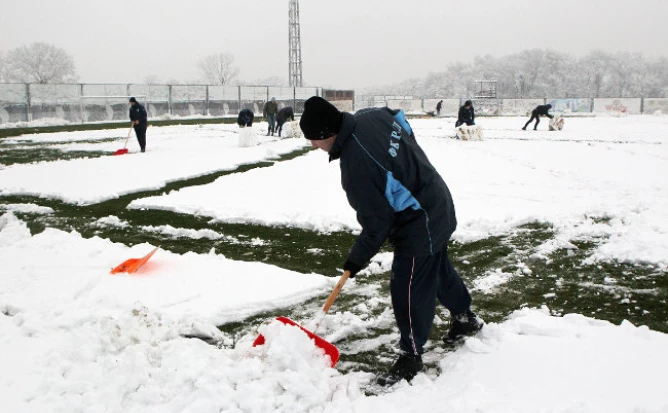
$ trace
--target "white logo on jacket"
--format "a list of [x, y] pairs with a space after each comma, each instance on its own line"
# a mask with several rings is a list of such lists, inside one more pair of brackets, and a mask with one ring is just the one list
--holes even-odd
[[396, 157], [400, 146], [399, 142], [392, 141], [393, 139], [397, 141], [401, 140], [402, 127], [395, 121], [392, 125], [393, 130], [390, 136], [390, 147], [388, 151], [392, 157]]

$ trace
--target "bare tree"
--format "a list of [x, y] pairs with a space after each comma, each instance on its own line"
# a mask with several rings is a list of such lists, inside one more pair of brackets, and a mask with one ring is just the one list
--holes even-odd
[[64, 49], [58, 48], [50, 44], [41, 42], [37, 42], [29, 45], [20, 47], [12, 50], [7, 54], [7, 72], [10, 80], [28, 83], [38, 83], [42, 84], [51, 83], [59, 83], [71, 81], [76, 79], [75, 67], [73, 58]]
[[215, 53], [204, 58], [199, 62], [198, 66], [207, 81], [216, 85], [228, 85], [237, 78], [239, 71], [238, 67], [233, 67], [234, 57], [228, 53]]

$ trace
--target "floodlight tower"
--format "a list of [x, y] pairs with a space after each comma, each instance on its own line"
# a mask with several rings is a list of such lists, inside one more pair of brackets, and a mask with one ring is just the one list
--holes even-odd
[[302, 69], [301, 46], [299, 15], [299, 9], [298, 0], [290, 0], [289, 9], [289, 81], [290, 87], [302, 87]]

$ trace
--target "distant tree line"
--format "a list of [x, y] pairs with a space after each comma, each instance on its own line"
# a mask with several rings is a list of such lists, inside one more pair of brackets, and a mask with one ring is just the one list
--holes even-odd
[[424, 78], [409, 79], [398, 84], [366, 88], [358, 94], [393, 95], [408, 95], [424, 98], [454, 97], [465, 98], [473, 96], [475, 92], [475, 81], [480, 80], [497, 80], [497, 96], [507, 98], [580, 97], [668, 97], [668, 61], [667, 57], [655, 58], [646, 58], [642, 54], [625, 52], [613, 53], [594, 51], [582, 57], [575, 57], [570, 54], [541, 49], [532, 49], [498, 58], [487, 55], [476, 57], [472, 63], [455, 63], [448, 65], [444, 71], [429, 74]]

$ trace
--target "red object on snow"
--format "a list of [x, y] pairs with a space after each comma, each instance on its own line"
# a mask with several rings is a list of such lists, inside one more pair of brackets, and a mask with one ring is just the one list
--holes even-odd
[[[325, 354], [329, 356], [331, 360], [331, 366], [334, 367], [339, 359], [339, 352], [337, 348], [332, 344], [308, 330], [292, 320], [286, 317], [277, 317], [277, 320], [285, 324], [295, 326], [299, 328], [307, 334], [309, 338], [313, 339], [316, 346], [324, 350]], [[264, 345], [265, 341], [265, 337], [261, 334], [260, 334], [253, 343], [253, 347]]]
[[111, 270], [110, 274], [125, 273], [131, 274], [134, 273], [146, 263], [160, 247], [157, 247], [142, 258], [131, 258], [125, 261], [117, 266]]
[[[277, 317], [277, 320], [285, 324], [296, 326], [306, 333], [308, 337], [314, 340], [316, 346], [324, 350], [325, 354], [329, 355], [331, 360], [331, 366], [334, 367], [339, 359], [339, 351], [334, 345], [328, 342], [314, 333], [306, 329], [292, 320], [286, 317]], [[350, 271], [345, 271], [337, 283], [322, 309], [323, 313], [323, 317], [327, 314], [333, 303], [339, 294], [343, 286], [351, 274]], [[260, 334], [253, 343], [253, 347], [265, 344], [265, 337]], [[317, 330], [317, 325], [314, 329]]]

